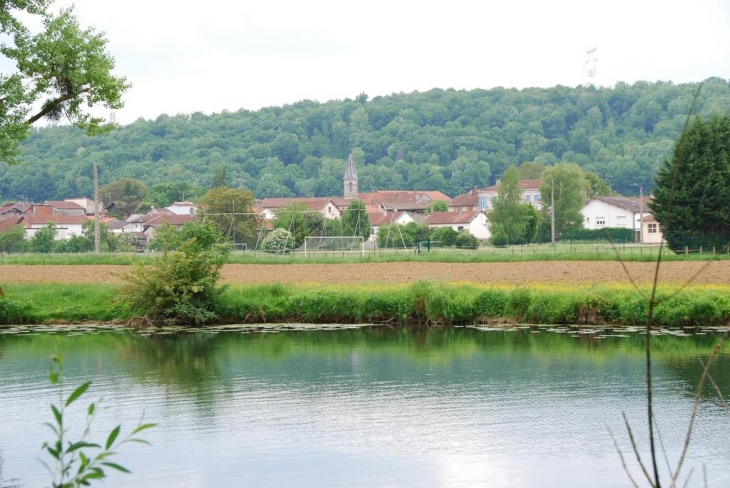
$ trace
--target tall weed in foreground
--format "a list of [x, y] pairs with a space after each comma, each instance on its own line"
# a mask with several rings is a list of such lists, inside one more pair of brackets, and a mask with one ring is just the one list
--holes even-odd
[[[634, 310], [624, 310], [623, 315], [643, 316], [645, 325], [647, 420], [651, 464], [649, 465], [642, 460], [630, 423], [624, 412], [623, 417], [633, 452], [650, 487], [658, 488], [662, 486], [659, 471], [657, 446], [655, 440], [655, 432], [658, 428], [654, 415], [653, 383], [651, 351], [651, 342], [652, 332], [656, 328], [658, 316], [662, 313], [661, 305], [676, 298], [712, 261], [708, 261], [695, 275], [688, 278], [686, 284], [670, 296], [658, 296], [659, 273], [663, 255], [663, 246], [657, 256], [653, 284], [650, 293], [646, 294], [636, 285], [617, 250], [617, 255], [629, 280], [640, 297], [626, 305]], [[694, 424], [699, 409], [704, 385], [709, 381], [715, 388], [724, 408], [730, 413], [730, 408], [724, 399], [710, 373], [710, 369], [721, 350], [728, 335], [727, 330], [712, 349], [706, 363], [700, 359], [703, 371], [697, 387], [697, 391], [688, 423], [683, 448], [674, 468], [671, 466], [666, 452], [663, 452], [670, 478], [669, 487], [687, 486], [693, 473], [690, 469], [684, 484], [679, 480], [691, 441]], [[678, 177], [683, 168], [682, 142], [686, 137], [690, 120], [702, 86], [701, 84], [693, 99], [677, 148], [671, 171], [671, 185], [668, 204], [665, 210], [666, 215], [672, 215]], [[687, 311], [679, 317], [671, 317], [676, 322], [681, 322], [684, 317], [697, 312], [704, 320], [717, 318], [719, 312], [711, 302], [695, 302], [696, 308]], [[634, 487], [639, 486], [626, 465], [625, 459], [613, 433], [609, 430], [625, 471]], [[663, 228], [665, 234], [675, 229]], [[709, 484], [705, 478], [704, 485]]]
[[64, 396], [62, 377], [63, 358], [59, 355], [52, 358], [54, 363], [49, 374], [49, 380], [58, 390], [58, 404], [51, 404], [54, 420], [46, 424], [53, 433], [53, 440], [44, 442], [41, 448], [52, 457], [51, 465], [41, 460], [51, 475], [53, 488], [76, 488], [82, 486], [89, 486], [94, 480], [102, 480], [107, 477], [106, 468], [126, 473], [131, 473], [127, 468], [110, 460], [117, 452], [120, 447], [131, 442], [150, 444], [136, 435], [152, 427], [156, 424], [140, 422], [133, 431], [124, 437], [120, 437], [121, 425], [117, 425], [108, 435], [104, 444], [90, 442], [91, 429], [97, 407], [93, 402], [87, 407], [85, 428], [79, 440], [72, 440], [65, 422], [67, 418], [67, 409], [87, 391], [92, 382], [85, 382], [74, 390], [68, 397]]

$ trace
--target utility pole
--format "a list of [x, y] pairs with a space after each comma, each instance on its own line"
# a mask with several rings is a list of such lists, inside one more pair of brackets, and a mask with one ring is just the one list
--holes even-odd
[[99, 199], [98, 176], [97, 165], [95, 161], [93, 164], [94, 192], [94, 239], [95, 253], [100, 253], [101, 248], [100, 243], [100, 233], [99, 210]]
[[639, 190], [640, 188], [640, 198], [639, 202], [640, 206], [640, 219], [639, 223], [640, 227], [640, 243], [642, 244], [644, 243], [643, 228], [643, 185], [640, 185]]
[[555, 213], [554, 190], [554, 180], [551, 180], [550, 185], [551, 183], [551, 205], [550, 209], [551, 223], [551, 242], [554, 246], [555, 242]]

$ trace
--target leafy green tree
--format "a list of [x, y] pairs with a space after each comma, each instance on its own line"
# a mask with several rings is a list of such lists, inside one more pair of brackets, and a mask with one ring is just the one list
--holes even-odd
[[199, 218], [212, 223], [217, 231], [235, 244], [242, 243], [252, 244], [256, 242], [257, 230], [261, 220], [260, 216], [254, 212], [254, 205], [255, 201], [253, 195], [249, 190], [245, 190], [221, 187], [212, 189], [203, 196], [199, 203]]
[[131, 233], [127, 232], [116, 234], [111, 234], [115, 238], [114, 247], [115, 251], [122, 252], [132, 252], [137, 251], [137, 244], [135, 236]]
[[540, 189], [541, 200], [544, 205], [540, 220], [541, 236], [542, 240], [549, 240], [551, 225], [550, 217], [551, 193], [551, 188], [554, 188], [554, 197], [555, 233], [557, 239], [565, 232], [577, 230], [583, 227], [583, 216], [580, 211], [585, 201], [588, 184], [581, 169], [577, 164], [562, 162], [555, 166], [547, 169], [542, 173]]
[[56, 243], [55, 239], [57, 231], [55, 224], [53, 222], [49, 221], [47, 225], [37, 230], [30, 240], [30, 246], [32, 251], [42, 253], [50, 253], [54, 251]]
[[489, 222], [493, 234], [498, 234], [497, 229], [506, 236], [509, 244], [522, 244], [528, 242], [527, 232], [531, 217], [531, 205], [523, 203], [522, 193], [518, 187], [519, 172], [515, 166], [510, 166], [503, 174], [502, 179], [498, 188], [498, 192], [493, 209], [489, 214]]
[[649, 205], [671, 249], [680, 250], [686, 247], [725, 250], [730, 243], [730, 116], [715, 116], [706, 120], [696, 117], [676, 143], [671, 159], [665, 160], [656, 177], [653, 200]]
[[282, 208], [278, 213], [273, 224], [275, 229], [284, 229], [291, 233], [294, 238], [295, 247], [299, 247], [303, 245], [305, 237], [325, 235], [325, 217], [319, 212], [310, 210], [308, 206], [296, 203], [292, 203]]
[[466, 230], [461, 230], [458, 234], [455, 241], [455, 246], [460, 249], [477, 249], [479, 246], [479, 240], [473, 235]]
[[365, 204], [360, 200], [356, 199], [351, 201], [347, 208], [342, 215], [342, 231], [343, 235], [352, 236], [361, 236], [365, 239], [368, 239], [371, 233], [370, 219]]
[[433, 212], [448, 212], [448, 203], [442, 200], [437, 200], [428, 204], [425, 211], [427, 215]]
[[115, 208], [112, 214], [120, 218], [124, 218], [137, 211], [138, 208], [147, 195], [148, 189], [146, 185], [140, 181], [134, 178], [121, 178], [99, 189], [100, 195], [105, 197], [114, 203]]
[[432, 230], [430, 238], [434, 242], [440, 242], [442, 246], [449, 247], [454, 246], [458, 233], [450, 227], [439, 227]]
[[211, 188], [215, 188], [226, 187], [230, 186], [229, 183], [227, 173], [227, 165], [220, 165], [214, 172], [211, 184]]
[[610, 188], [606, 181], [601, 178], [596, 174], [592, 172], [585, 172], [584, 176], [588, 185], [588, 193], [587, 191], [589, 197], [602, 197], [611, 196]]
[[25, 229], [19, 225], [15, 225], [6, 231], [0, 233], [0, 252], [7, 253], [25, 252], [27, 248], [27, 243], [25, 237]]
[[73, 235], [65, 240], [56, 242], [56, 245], [54, 250], [55, 252], [76, 253], [82, 253], [88, 251], [88, 240], [84, 236], [80, 235]]
[[175, 202], [190, 200], [194, 201], [200, 198], [207, 191], [201, 187], [196, 186], [188, 182], [181, 182], [177, 183], [169, 182], [165, 182], [152, 185], [143, 202], [144, 205], [154, 206], [156, 208], [163, 208], [173, 204]]
[[525, 162], [520, 165], [518, 169], [519, 175], [519, 180], [528, 179], [539, 179], [542, 173], [545, 169], [544, 165], [537, 162]]
[[153, 236], [149, 241], [146, 248], [151, 251], [162, 251], [164, 252], [177, 250], [182, 243], [182, 240], [180, 234], [176, 228], [164, 221], [155, 231]]
[[[61, 9], [58, 14], [47, 13], [45, 9], [51, 1], [33, 0], [13, 0], [0, 6], [0, 24], [3, 33], [8, 34], [11, 41], [0, 46], [5, 65], [14, 65], [13, 72], [0, 76], [0, 160], [13, 164], [18, 162], [19, 150], [17, 144], [28, 136], [30, 126], [43, 118], [53, 122], [65, 119], [92, 135], [106, 133], [114, 127], [102, 118], [93, 116], [88, 112], [89, 108], [100, 105], [108, 109], [117, 109], [123, 106], [122, 95], [131, 86], [125, 78], [112, 75], [115, 60], [106, 50], [107, 41], [102, 33], [98, 33], [92, 28], [84, 29], [80, 27], [72, 8]], [[43, 29], [35, 35], [11, 14], [12, 9], [20, 9], [43, 16]]]
[[195, 239], [196, 243], [205, 251], [211, 250], [216, 246], [225, 242], [226, 238], [216, 227], [211, 221], [206, 221], [199, 219], [194, 221], [185, 223], [179, 231], [179, 239], [183, 242]]
[[[85, 241], [85, 248], [81, 251], [76, 252], [82, 252], [94, 250], [95, 238], [94, 234], [95, 230], [95, 224], [93, 220], [89, 220], [82, 224], [82, 236]], [[103, 250], [105, 246], [107, 251], [112, 252], [113, 250], [115, 238], [107, 225], [100, 221], [99, 226], [100, 242]]]

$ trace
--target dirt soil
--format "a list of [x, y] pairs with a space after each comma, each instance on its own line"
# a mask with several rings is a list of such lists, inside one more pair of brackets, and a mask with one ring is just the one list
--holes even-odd
[[[528, 283], [588, 284], [599, 283], [627, 283], [627, 277], [620, 262], [557, 261], [553, 262], [482, 263], [416, 263], [412, 262], [353, 264], [227, 265], [223, 269], [222, 282], [234, 284], [258, 284], [278, 282], [288, 284], [340, 284], [373, 283], [395, 284], [426, 280], [452, 282], [456, 281], [521, 285]], [[126, 266], [98, 265], [0, 265], [0, 285], [15, 283], [119, 283], [124, 281], [119, 277], [130, 269]], [[697, 276], [693, 283], [730, 285], [730, 261], [709, 262], [665, 262], [661, 266], [660, 280], [665, 283], [685, 283], [690, 277]], [[653, 280], [654, 263], [625, 263], [630, 274], [637, 283], [649, 283]]]

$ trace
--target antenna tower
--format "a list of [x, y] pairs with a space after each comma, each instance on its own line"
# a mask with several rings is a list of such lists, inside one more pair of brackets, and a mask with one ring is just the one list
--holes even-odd
[[586, 74], [588, 84], [593, 84], [593, 80], [596, 76], [598, 65], [597, 47], [595, 45], [586, 51], [586, 59], [584, 63], [585, 74]]

